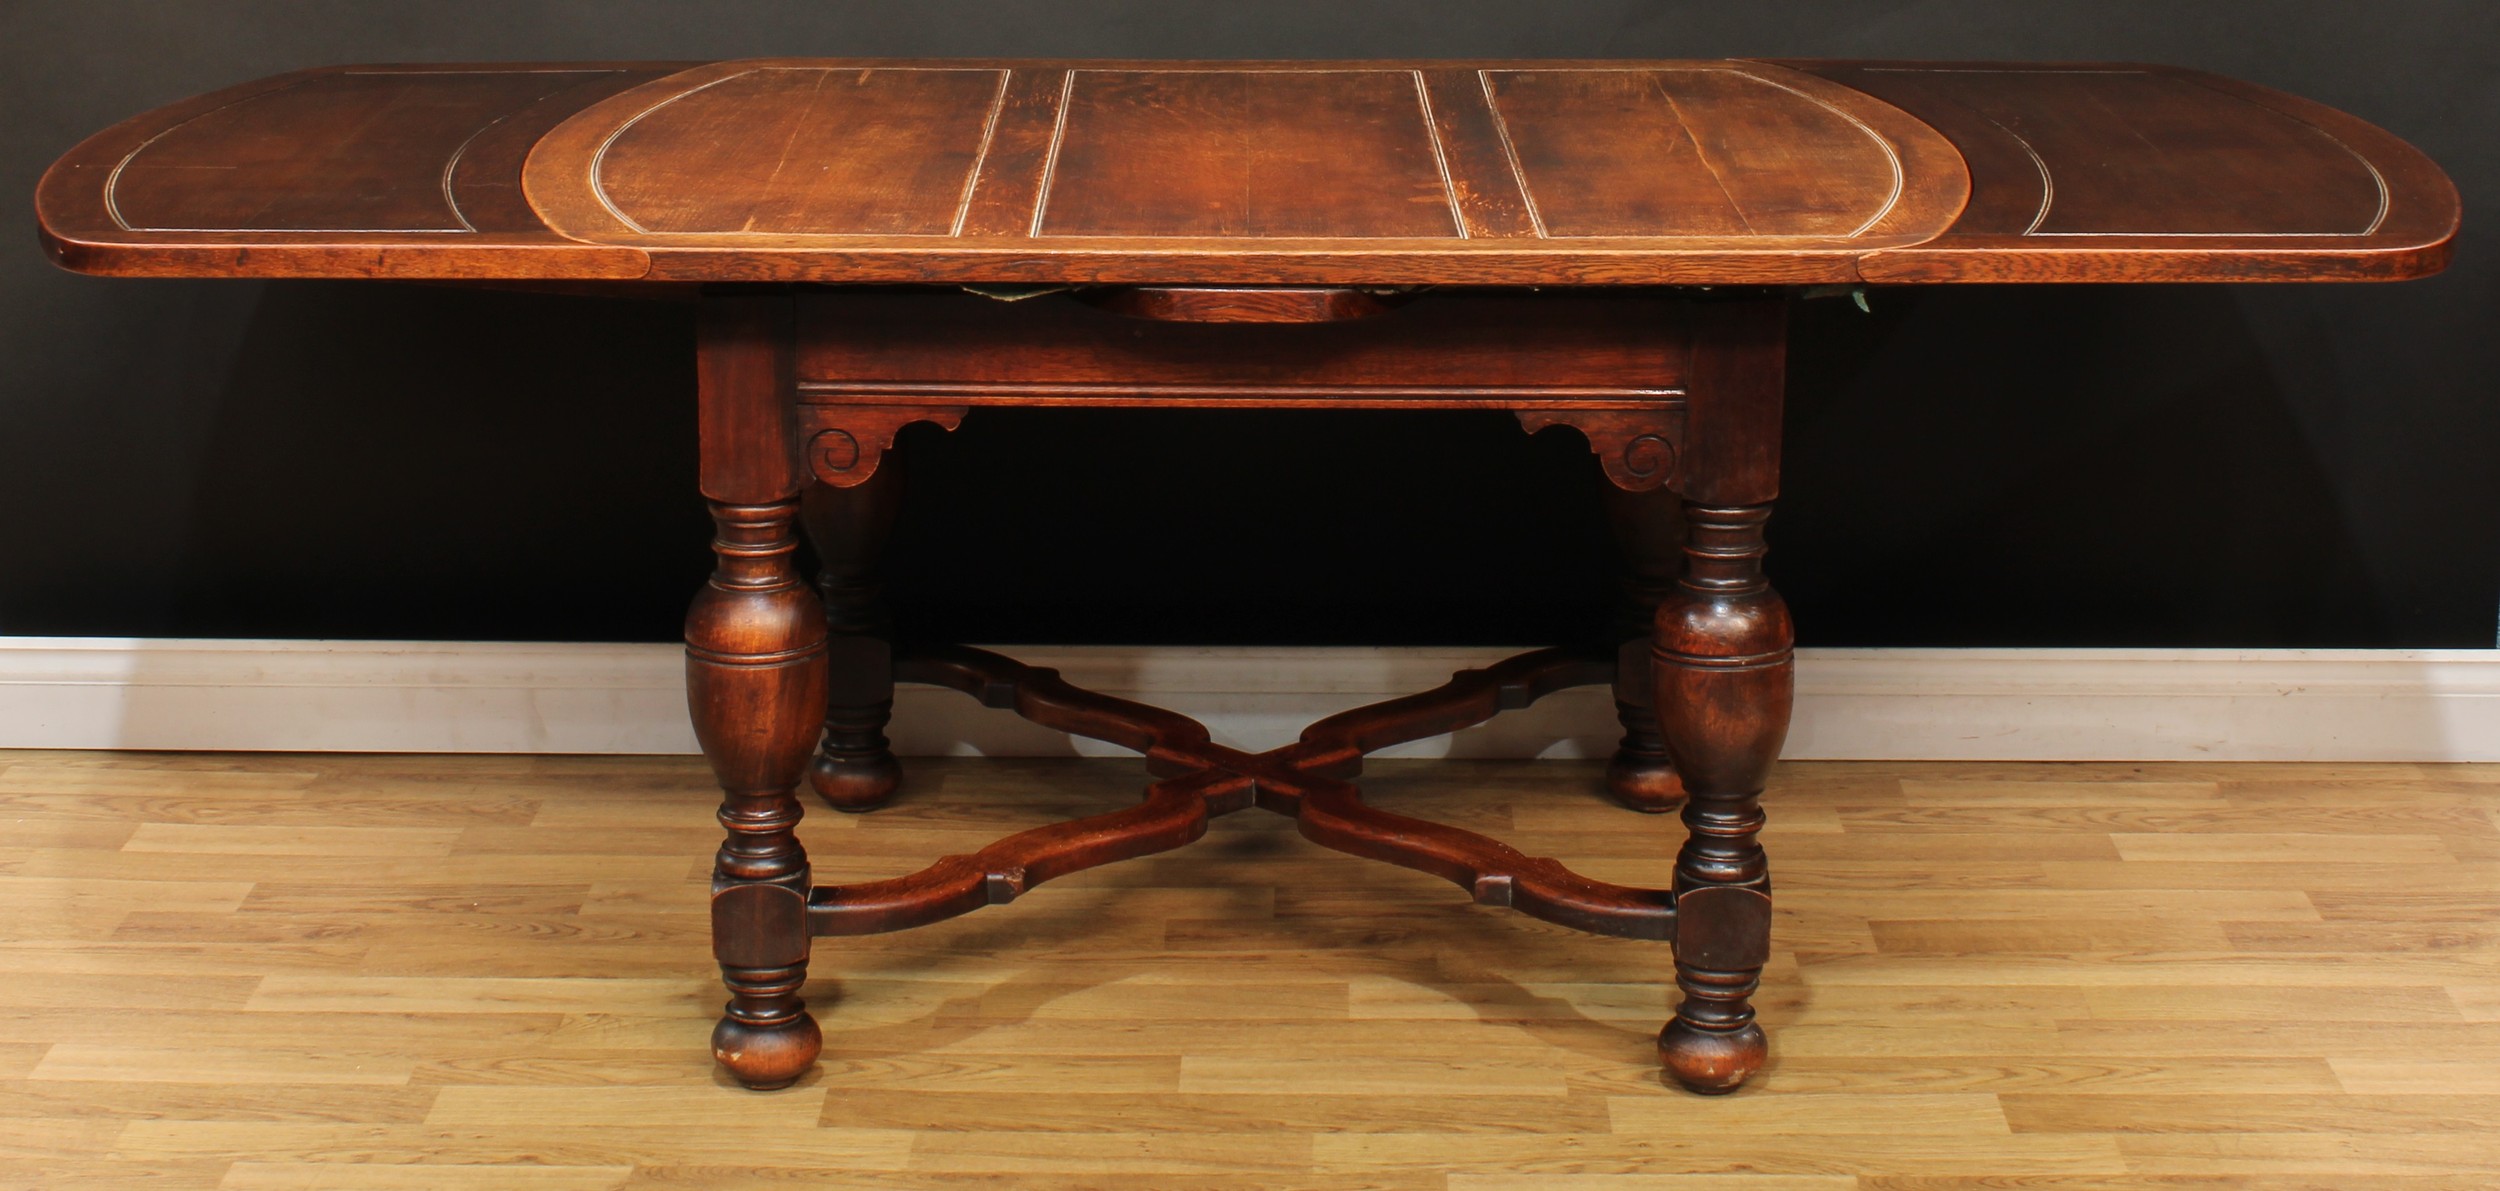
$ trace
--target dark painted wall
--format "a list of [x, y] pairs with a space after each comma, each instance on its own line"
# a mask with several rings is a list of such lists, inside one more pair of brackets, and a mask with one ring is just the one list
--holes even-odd
[[[1810, 644], [2489, 646], [2500, 578], [2500, 264], [2486, 237], [2500, 222], [2500, 7], [2483, 0], [2012, 3], [2007, 0], [1111, 2], [744, 2], [0, 0], [0, 196], [0, 351], [0, 633], [665, 640], [705, 567], [705, 525], [692, 493], [690, 319], [675, 306], [391, 286], [107, 281], [59, 273], [36, 250], [28, 197], [42, 166], [85, 134], [151, 106], [279, 70], [346, 61], [786, 55], [1355, 56], [1852, 56], [2143, 59], [2206, 67], [2308, 95], [2390, 127], [2442, 160], [2467, 196], [2467, 239], [2447, 276], [2395, 287], [1877, 290], [1872, 315], [1829, 301], [1800, 311], [1785, 501], [1772, 562]], [[1609, 559], [1590, 493], [1595, 466], [1568, 431], [1526, 439], [1501, 415], [989, 414], [921, 441], [895, 585], [915, 628], [986, 641], [1508, 642], [1555, 638], [1600, 608]]]

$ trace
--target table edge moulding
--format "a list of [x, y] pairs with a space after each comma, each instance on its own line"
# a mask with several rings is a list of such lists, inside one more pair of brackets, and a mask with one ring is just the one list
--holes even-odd
[[[750, 1088], [799, 1080], [822, 1046], [801, 996], [815, 938], [903, 930], [1013, 900], [1054, 877], [1191, 843], [1215, 816], [1256, 808], [1290, 817], [1318, 845], [1443, 876], [1472, 897], [1578, 930], [1669, 943], [1682, 1000], [1658, 1039], [1665, 1074], [1697, 1092], [1733, 1091], [1767, 1056], [1750, 1001], [1772, 952], [1761, 797], [1789, 723], [1794, 629], [1761, 564], [1777, 475], [1790, 301], [1861, 284], [2406, 280], [2445, 267], [2460, 215], [2454, 186], [2422, 153], [2363, 121], [2294, 96], [2196, 71], [2134, 64], [1767, 60], [1256, 62], [758, 59], [745, 61], [391, 65], [300, 70], [168, 105], [96, 134], [57, 161], [37, 188], [43, 245], [62, 267], [107, 276], [419, 280], [687, 299], [695, 303], [701, 490], [714, 519], [716, 568], [686, 619], [688, 697], [697, 735], [723, 789], [712, 899], [714, 950], [731, 997], [713, 1036], [717, 1060]], [[946, 429], [995, 407], [1488, 410], [1581, 433], [1624, 565], [1616, 618], [1424, 692], [1326, 717], [1285, 748], [1248, 754], [1177, 713], [1074, 688], [1052, 672], [964, 646], [894, 640], [882, 569], [914, 423]], [[1150, 780], [1136, 803], [1029, 831], [889, 880], [818, 886], [798, 835], [803, 785], [838, 811], [870, 811], [903, 789], [884, 731], [897, 681], [942, 686], [1046, 726], [1141, 752]], [[1366, 753], [1463, 728], [1581, 685], [1610, 685], [1625, 731], [1605, 789], [1634, 811], [1680, 811], [1685, 837], [1663, 889], [1612, 885], [1473, 832], [1367, 806], [1356, 783]], [[819, 573], [799, 572], [800, 535], [813, 540]]]

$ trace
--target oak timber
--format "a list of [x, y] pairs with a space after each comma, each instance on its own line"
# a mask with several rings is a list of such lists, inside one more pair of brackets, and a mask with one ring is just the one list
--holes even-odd
[[1881, 282], [2396, 279], [2444, 265], [2460, 204], [2439, 167], [2383, 129], [2309, 101], [2197, 71], [2131, 64], [1704, 61], [1218, 62], [762, 59], [708, 63], [575, 63], [336, 67], [278, 76], [144, 113], [73, 148], [44, 178], [38, 204], [47, 245], [68, 268], [129, 276], [413, 277], [546, 282], [1021, 282], [1240, 285], [1785, 285]]

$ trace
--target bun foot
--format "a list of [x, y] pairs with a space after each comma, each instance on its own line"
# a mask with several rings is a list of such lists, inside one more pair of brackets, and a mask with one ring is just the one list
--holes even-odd
[[1663, 752], [1651, 756], [1619, 748], [1606, 769], [1607, 790], [1612, 799], [1626, 808], [1643, 813], [1657, 814], [1673, 810], [1683, 802], [1685, 795], [1683, 782]]
[[1711, 1096], [1736, 1091], [1763, 1063], [1768, 1055], [1765, 1034], [1758, 1025], [1750, 1023], [1732, 1032], [1704, 1031], [1679, 1018], [1667, 1025], [1657, 1040], [1665, 1074], [1690, 1091]]
[[761, 1091], [786, 1087], [798, 1080], [815, 1063], [822, 1046], [820, 1027], [803, 1008], [780, 1023], [756, 1025], [725, 1016], [717, 1025], [711, 1038], [715, 1060], [746, 1088]]
[[901, 784], [902, 772], [900, 765], [890, 754], [881, 752], [865, 757], [836, 757], [818, 754], [808, 773], [809, 784], [826, 804], [835, 810], [848, 813], [860, 813], [878, 808], [892, 799]]

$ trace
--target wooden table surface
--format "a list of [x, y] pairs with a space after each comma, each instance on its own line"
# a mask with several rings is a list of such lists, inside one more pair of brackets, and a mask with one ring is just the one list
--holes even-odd
[[2147, 65], [1719, 61], [1219, 62], [789, 60], [335, 67], [285, 74], [168, 106], [111, 128], [73, 149], [43, 179], [38, 202], [47, 246], [67, 268], [116, 275], [682, 282], [1792, 285], [1988, 281], [2385, 280], [2438, 271], [2460, 214], [2457, 193], [2436, 165], [2393, 135], [2317, 103], [2201, 72]]

